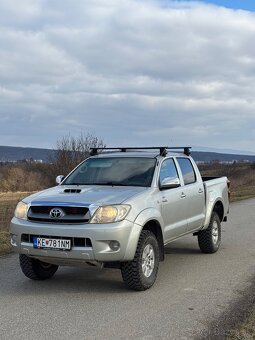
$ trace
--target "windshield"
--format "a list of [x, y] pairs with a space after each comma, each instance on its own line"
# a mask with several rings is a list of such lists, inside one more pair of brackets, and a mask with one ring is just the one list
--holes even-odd
[[100, 185], [133, 186], [149, 187], [152, 181], [156, 160], [153, 158], [144, 158], [126, 157], [120, 158], [115, 157], [113, 158], [92, 158], [85, 161], [72, 173], [63, 181], [62, 185]]

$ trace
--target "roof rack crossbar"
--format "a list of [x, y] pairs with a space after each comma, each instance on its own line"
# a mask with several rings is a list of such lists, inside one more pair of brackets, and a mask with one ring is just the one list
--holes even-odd
[[183, 147], [170, 147], [164, 146], [166, 147], [100, 147], [90, 148], [90, 155], [93, 156], [98, 154], [98, 150], [118, 150], [121, 152], [125, 152], [128, 150], [159, 150], [161, 156], [166, 156], [167, 152], [170, 150], [183, 150], [183, 153], [188, 156], [190, 155], [190, 151], [191, 147], [187, 146]]

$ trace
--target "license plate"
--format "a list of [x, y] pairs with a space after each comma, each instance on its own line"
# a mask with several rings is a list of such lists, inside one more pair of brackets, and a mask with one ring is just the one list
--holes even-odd
[[35, 237], [33, 240], [33, 246], [34, 248], [45, 249], [70, 250], [71, 248], [71, 240], [63, 239], [44, 238], [39, 237]]

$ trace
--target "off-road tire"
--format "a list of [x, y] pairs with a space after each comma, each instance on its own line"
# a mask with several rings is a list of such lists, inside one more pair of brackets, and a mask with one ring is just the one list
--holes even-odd
[[[198, 242], [200, 249], [203, 253], [213, 253], [217, 252], [220, 246], [221, 242], [221, 222], [219, 217], [217, 213], [213, 211], [211, 218], [210, 223], [207, 229], [198, 232]], [[216, 228], [217, 230], [217, 241], [216, 238]]]
[[[159, 265], [159, 246], [157, 240], [155, 236], [151, 231], [147, 230], [143, 230], [140, 235], [135, 255], [134, 259], [131, 261], [122, 263], [121, 268], [122, 277], [125, 284], [128, 288], [138, 291], [143, 291], [151, 287], [154, 283], [156, 279], [158, 271]], [[147, 278], [143, 270], [142, 266], [143, 262], [143, 256], [145, 247], [150, 248], [148, 249], [153, 249], [154, 254], [153, 259], [154, 257], [154, 266], [151, 274]]]
[[20, 262], [20, 266], [24, 275], [30, 279], [35, 280], [43, 280], [51, 278], [54, 275], [58, 268], [58, 266], [53, 264], [49, 264], [36, 259], [33, 259], [23, 254], [20, 254], [19, 258]]

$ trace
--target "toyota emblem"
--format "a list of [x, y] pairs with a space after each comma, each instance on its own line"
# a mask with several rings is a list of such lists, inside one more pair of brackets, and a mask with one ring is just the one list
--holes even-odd
[[51, 217], [56, 219], [59, 218], [63, 217], [65, 214], [63, 210], [59, 208], [55, 208], [51, 209], [49, 214]]

